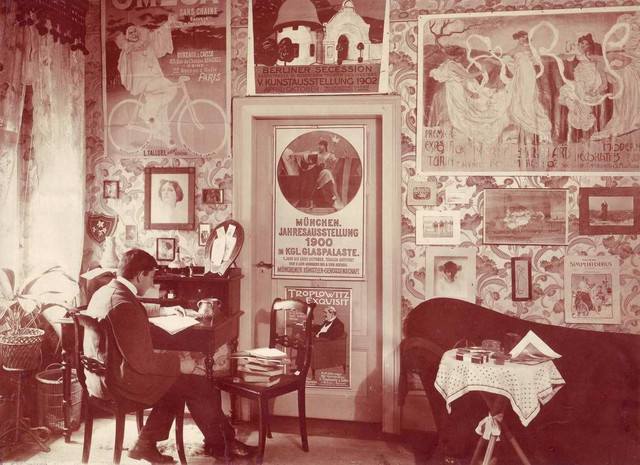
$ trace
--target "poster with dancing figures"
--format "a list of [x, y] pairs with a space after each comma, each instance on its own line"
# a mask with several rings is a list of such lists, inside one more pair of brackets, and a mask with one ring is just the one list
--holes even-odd
[[364, 246], [365, 228], [364, 217], [365, 205], [364, 180], [366, 152], [365, 129], [364, 125], [335, 125], [331, 126], [278, 126], [274, 128], [274, 194], [273, 221], [274, 233], [272, 274], [274, 278], [321, 278], [341, 280], [363, 280], [365, 267]]
[[616, 324], [621, 323], [620, 304], [619, 257], [591, 256], [566, 256], [564, 260], [565, 276], [564, 291], [565, 319], [567, 323]]
[[388, 0], [251, 0], [249, 4], [249, 27], [247, 69], [247, 94], [304, 94], [387, 93], [388, 75]]
[[640, 12], [637, 7], [605, 8], [509, 12], [485, 14], [454, 14], [419, 16], [418, 87], [418, 170], [428, 173], [522, 174], [613, 173], [634, 173], [640, 171]]
[[130, 0], [106, 0], [102, 2], [103, 74], [105, 149], [108, 156], [153, 157], [177, 156], [184, 157], [224, 157], [229, 141], [229, 128], [227, 116], [227, 16], [225, 0], [212, 0], [196, 3], [189, 0], [175, 0], [171, 2], [145, 2]]

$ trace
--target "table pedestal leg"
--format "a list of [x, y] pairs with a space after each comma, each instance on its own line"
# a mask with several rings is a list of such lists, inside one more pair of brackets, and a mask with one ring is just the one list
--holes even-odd
[[488, 443], [486, 452], [483, 460], [482, 465], [489, 465], [493, 454], [493, 452], [498, 436], [494, 436], [492, 435], [489, 440]]
[[531, 463], [520, 446], [516, 439], [511, 432], [507, 426], [506, 423], [502, 423], [501, 427], [504, 434], [507, 438], [511, 445], [523, 464], [524, 465], [531, 465]]

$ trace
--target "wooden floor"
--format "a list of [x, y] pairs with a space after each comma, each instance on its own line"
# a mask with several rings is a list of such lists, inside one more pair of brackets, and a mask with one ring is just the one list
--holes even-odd
[[[289, 418], [272, 418], [273, 439], [267, 439], [264, 465], [319, 465], [328, 464], [371, 465], [440, 465], [441, 461], [431, 456], [434, 448], [434, 435], [423, 433], [406, 434], [401, 436], [387, 435], [381, 432], [379, 425], [310, 419], [308, 421], [310, 451], [306, 453], [301, 449], [297, 420]], [[65, 443], [62, 437], [56, 436], [47, 441], [51, 452], [40, 452], [34, 444], [25, 444], [0, 461], [4, 465], [15, 463], [26, 463], [34, 465], [55, 464], [79, 464], [81, 459], [83, 426], [74, 432], [71, 443]], [[111, 464], [113, 448], [114, 421], [109, 418], [95, 420], [90, 464]], [[196, 465], [223, 463], [203, 454], [201, 433], [190, 419], [186, 417], [184, 433], [187, 460], [189, 464]], [[257, 445], [258, 437], [254, 424], [240, 423], [236, 425], [237, 438], [251, 445]], [[125, 430], [124, 445], [126, 450], [134, 443], [136, 436], [134, 416], [129, 416]], [[172, 431], [170, 439], [159, 445], [159, 449], [177, 459]], [[122, 459], [122, 465], [142, 464], [147, 463], [129, 459], [125, 449]], [[232, 463], [239, 465], [253, 464], [254, 460], [236, 460]]]

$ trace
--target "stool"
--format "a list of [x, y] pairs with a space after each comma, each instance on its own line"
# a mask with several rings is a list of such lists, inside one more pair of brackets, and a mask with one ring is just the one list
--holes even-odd
[[[50, 430], [46, 427], [31, 427], [26, 417], [22, 416], [22, 398], [23, 380], [30, 374], [31, 370], [16, 368], [11, 368], [3, 366], [3, 370], [17, 376], [16, 409], [14, 426], [10, 428], [0, 436], [0, 441], [5, 437], [13, 433], [14, 435], [12, 444], [16, 444], [20, 443], [21, 433], [28, 435], [40, 448], [43, 452], [49, 452], [50, 448], [45, 443], [50, 434]], [[37, 433], [43, 433], [42, 437]]]

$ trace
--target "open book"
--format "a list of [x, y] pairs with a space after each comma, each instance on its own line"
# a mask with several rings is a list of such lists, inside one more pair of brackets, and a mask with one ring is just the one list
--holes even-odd
[[510, 352], [511, 360], [520, 363], [532, 364], [561, 357], [561, 355], [557, 353], [552, 349], [537, 335], [533, 331], [529, 330], [527, 334], [522, 338]]
[[199, 321], [191, 317], [179, 315], [168, 315], [170, 316], [149, 317], [149, 322], [162, 329], [172, 335], [184, 330], [192, 326], [199, 324]]

